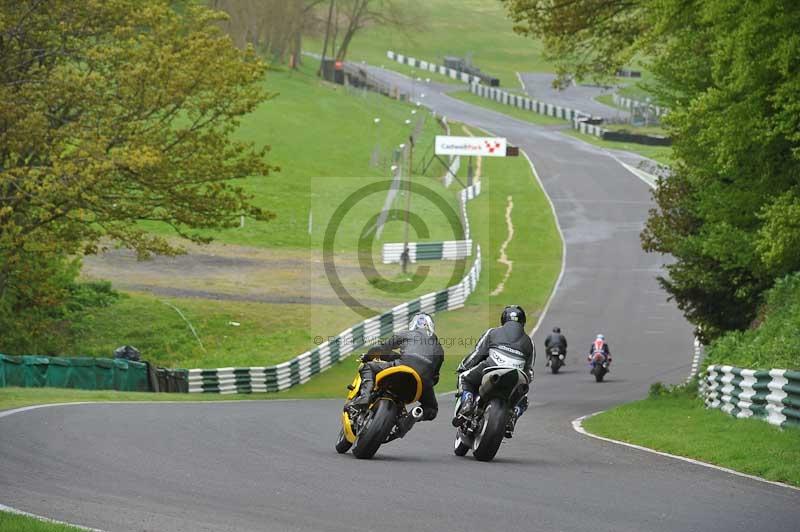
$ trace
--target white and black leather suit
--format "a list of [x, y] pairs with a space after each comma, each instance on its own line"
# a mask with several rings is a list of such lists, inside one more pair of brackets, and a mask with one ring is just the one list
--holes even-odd
[[[437, 336], [420, 330], [399, 332], [376, 346], [370, 348], [365, 357], [378, 357], [379, 360], [366, 361], [360, 371], [362, 382], [362, 388], [366, 385], [370, 390], [373, 385], [375, 376], [381, 370], [398, 365], [406, 365], [412, 367], [419, 375], [423, 384], [423, 390], [419, 401], [423, 409], [423, 420], [431, 420], [436, 417], [438, 410], [438, 403], [433, 387], [438, 383], [440, 370], [444, 359], [444, 351]], [[399, 350], [399, 354], [395, 353], [394, 350]]]
[[490, 349], [496, 349], [511, 360], [521, 362], [525, 373], [532, 378], [532, 367], [535, 361], [535, 348], [530, 338], [520, 323], [516, 321], [507, 321], [504, 325], [487, 330], [477, 343], [475, 349], [461, 363], [458, 369], [459, 375], [459, 389], [476, 395], [482, 379], [484, 370], [488, 367], [502, 365], [490, 357]]

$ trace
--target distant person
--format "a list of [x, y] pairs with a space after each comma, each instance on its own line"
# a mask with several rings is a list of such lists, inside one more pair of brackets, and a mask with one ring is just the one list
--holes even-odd
[[591, 363], [593, 357], [596, 353], [600, 353], [604, 354], [609, 365], [611, 364], [612, 358], [609, 346], [603, 334], [597, 334], [596, 338], [590, 347], [588, 355], [588, 359]]
[[567, 350], [567, 341], [565, 336], [561, 334], [561, 329], [557, 326], [552, 329], [552, 333], [548, 335], [544, 342], [547, 359], [546, 367], [550, 366], [551, 362], [551, 351], [554, 347], [558, 349], [560, 355], [566, 356]]

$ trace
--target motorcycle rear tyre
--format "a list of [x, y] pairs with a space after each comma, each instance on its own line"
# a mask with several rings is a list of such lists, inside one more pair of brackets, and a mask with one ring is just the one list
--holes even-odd
[[491, 400], [484, 411], [483, 422], [480, 434], [476, 435], [473, 446], [473, 455], [479, 461], [491, 461], [495, 456], [499, 448], [504, 436], [509, 414], [503, 399], [496, 398]]
[[372, 406], [374, 413], [372, 417], [358, 435], [353, 445], [352, 451], [353, 455], [360, 459], [369, 459], [373, 457], [382, 443], [385, 441], [388, 435], [395, 424], [397, 413], [397, 407], [393, 400], [385, 399], [379, 399], [376, 405]]

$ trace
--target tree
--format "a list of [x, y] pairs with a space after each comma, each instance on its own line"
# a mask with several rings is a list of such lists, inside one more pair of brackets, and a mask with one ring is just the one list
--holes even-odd
[[228, 18], [220, 25], [233, 38], [235, 43], [241, 48], [251, 45], [264, 54], [276, 63], [285, 63], [291, 55], [294, 59], [294, 65], [298, 65], [301, 55], [303, 34], [318, 23], [315, 8], [325, 0], [212, 0], [211, 7], [227, 12]]
[[[76, 272], [67, 258], [96, 252], [101, 242], [115, 242], [133, 249], [143, 258], [151, 253], [177, 253], [181, 249], [142, 229], [138, 221], [149, 220], [167, 223], [181, 236], [197, 241], [208, 241], [195, 230], [235, 226], [240, 214], [268, 220], [273, 214], [252, 205], [249, 197], [232, 179], [267, 175], [272, 168], [264, 159], [265, 149], [231, 139], [239, 119], [269, 97], [262, 84], [264, 67], [251, 50], [240, 52], [216, 26], [221, 15], [193, 3], [162, 0], [0, 0], [0, 307], [7, 319], [0, 327], [25, 327], [24, 322], [8, 322], [10, 312], [27, 304], [39, 310], [64, 304], [69, 292], [69, 278], [48, 290], [41, 280], [48, 275], [57, 279], [60, 272]], [[32, 272], [48, 272], [29, 287]]]
[[[640, 56], [657, 79], [653, 86], [659, 99], [672, 108], [665, 123], [672, 137], [675, 163], [668, 177], [661, 179], [654, 195], [658, 207], [652, 211], [642, 235], [644, 250], [672, 255], [677, 260], [666, 266], [669, 275], [660, 281], [706, 340], [727, 330], [747, 328], [755, 317], [764, 293], [776, 279], [800, 268], [800, 39], [796, 38], [800, 21], [800, 5], [790, 0], [638, 0], [629, 2], [606, 0], [505, 0], [520, 25], [566, 50], [562, 73], [576, 73], [614, 68], [627, 58]], [[557, 17], [572, 9], [576, 18], [568, 22]], [[579, 16], [582, 6], [597, 16]], [[590, 48], [597, 39], [609, 39], [601, 46]], [[628, 24], [635, 32], [614, 31]], [[564, 29], [574, 23], [572, 38]]]

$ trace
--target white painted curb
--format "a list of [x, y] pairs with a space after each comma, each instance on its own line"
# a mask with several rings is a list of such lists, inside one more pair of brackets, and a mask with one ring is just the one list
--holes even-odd
[[583, 428], [582, 423], [587, 418], [603, 413], [605, 411], [602, 411], [587, 415], [582, 416], [572, 421], [572, 426], [575, 431], [586, 436], [607, 442], [662, 456], [687, 462], [696, 465], [713, 469], [752, 480], [800, 492], [800, 488], [776, 481], [772, 481], [753, 475], [746, 474], [732, 469], [716, 465], [690, 458], [659, 451], [646, 447], [593, 434]]

